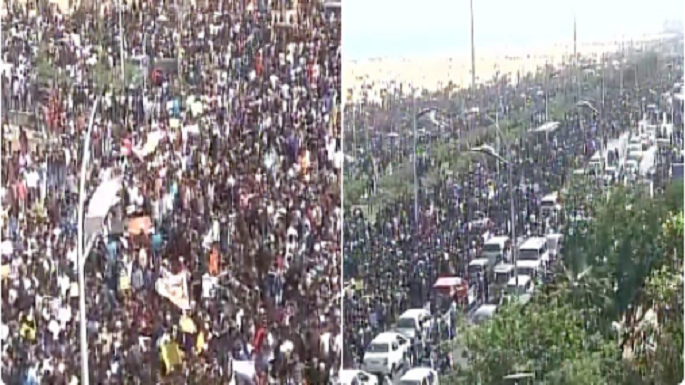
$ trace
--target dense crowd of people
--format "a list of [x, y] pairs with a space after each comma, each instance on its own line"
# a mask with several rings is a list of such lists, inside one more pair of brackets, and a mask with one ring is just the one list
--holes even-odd
[[[555, 74], [543, 83], [536, 76], [512, 82], [504, 75], [492, 84], [461, 91], [448, 100], [433, 97], [414, 108], [411, 96], [397, 94], [386, 97], [393, 102], [364, 105], [365, 111], [347, 116], [346, 125], [355, 125], [358, 131], [369, 120], [376, 124], [367, 139], [345, 143], [348, 156], [344, 170], [352, 179], [362, 180], [365, 192], [360, 200], [351, 205], [345, 215], [343, 272], [348, 288], [344, 303], [345, 368], [362, 368], [365, 349], [378, 333], [392, 329], [400, 315], [408, 309], [428, 308], [435, 318], [454, 313], [455, 307], [445, 307], [441, 296], [433, 287], [439, 277], [454, 276], [466, 278], [469, 286], [468, 299], [458, 305], [464, 315], [471, 314], [481, 304], [498, 302], [488, 290], [488, 275], [469, 273], [469, 263], [480, 256], [485, 242], [495, 235], [512, 236], [512, 225], [516, 228], [515, 244], [526, 238], [560, 231], [559, 225], [539, 212], [542, 196], [568, 187], [575, 170], [585, 169], [591, 156], [607, 147], [607, 143], [636, 127], [644, 115], [656, 123], [663, 117], [648, 107], [652, 102], [667, 113], [667, 120], [677, 128], [667, 137], [673, 150], [682, 147], [682, 101], [661, 96], [674, 93], [673, 86], [682, 76], [682, 66], [668, 66], [658, 81], [644, 74], [639, 87], [621, 87], [616, 76], [596, 93], [606, 96], [602, 104], [595, 98], [589, 108], [564, 79], [567, 69], [539, 70]], [[471, 157], [465, 169], [455, 170], [455, 163], [446, 166], [440, 158], [441, 142], [464, 143], [471, 137], [481, 137], [472, 146], [487, 144], [496, 147], [512, 168], [514, 223], [510, 220], [511, 209], [506, 166], [487, 156]], [[452, 347], [442, 343], [454, 332], [454, 321], [439, 329], [422, 342], [421, 354], [411, 353], [413, 366], [430, 366], [443, 373], [464, 357], [454, 357]], [[383, 183], [384, 192], [378, 187], [380, 179], [411, 177], [399, 164], [409, 162], [416, 151], [419, 188], [417, 219], [413, 188], [397, 189], [401, 195], [390, 198], [392, 183]], [[394, 132], [402, 120], [425, 107], [438, 108], [437, 116], [419, 119], [418, 146], [414, 147], [412, 131]], [[545, 122], [546, 101], [556, 99], [556, 104], [577, 106], [565, 112], [553, 129], [538, 130]], [[493, 125], [496, 113], [506, 136], [498, 141]], [[681, 155], [668, 150], [663, 156], [675, 162]], [[581, 208], [571, 216], [591, 216]], [[516, 134], [510, 135], [511, 126], [519, 127]], [[668, 172], [655, 176], [668, 179]], [[468, 145], [449, 147], [465, 150]], [[428, 177], [429, 173], [440, 175], [437, 179]], [[539, 281], [550, 278], [541, 274]], [[454, 105], [462, 105], [455, 113]], [[670, 102], [675, 105], [671, 115]]]
[[[293, 13], [268, 2], [214, 2], [173, 7], [167, 2], [136, 2], [120, 10], [109, 2], [94, 9], [80, 8], [63, 13], [54, 5], [12, 2], [3, 12], [2, 35], [2, 163], [2, 381], [7, 384], [81, 384], [80, 319], [86, 322], [89, 383], [252, 383], [325, 384], [335, 379], [340, 366], [342, 339], [340, 327], [341, 196], [340, 101], [340, 15], [317, 1], [301, 2]], [[84, 196], [84, 262], [78, 263], [78, 210]], [[86, 314], [79, 314], [79, 271], [84, 268]], [[85, 179], [85, 191], [80, 191], [81, 177]]]

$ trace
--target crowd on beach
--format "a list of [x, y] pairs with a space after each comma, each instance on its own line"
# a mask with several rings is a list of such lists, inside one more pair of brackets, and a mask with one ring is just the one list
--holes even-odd
[[[303, 3], [288, 21], [274, 4], [226, 1], [185, 5], [181, 11], [166, 2], [138, 2], [122, 9], [109, 3], [94, 11], [82, 7], [66, 14], [55, 7], [13, 4], [3, 13], [2, 50], [2, 333], [2, 381], [7, 384], [82, 384], [80, 325], [84, 319], [87, 333], [87, 367], [90, 383], [153, 383], [322, 384], [335, 380], [341, 361], [340, 298], [341, 175], [340, 120], [340, 17], [317, 1]], [[85, 315], [79, 313], [79, 269], [84, 269]], [[84, 231], [79, 231], [79, 204], [83, 203]], [[84, 253], [80, 260], [78, 235], [84, 233]]]

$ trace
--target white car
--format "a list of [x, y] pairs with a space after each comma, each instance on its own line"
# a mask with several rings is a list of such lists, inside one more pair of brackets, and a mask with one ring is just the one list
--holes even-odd
[[469, 222], [469, 226], [470, 228], [481, 229], [486, 229], [490, 226], [491, 222], [490, 218], [487, 217], [484, 213], [480, 211], [476, 211], [474, 214], [474, 219]]
[[399, 317], [396, 329], [399, 333], [413, 341], [422, 339], [427, 330], [430, 329], [431, 319], [431, 315], [428, 310], [421, 308], [414, 309], [410, 309], [406, 311]]
[[363, 359], [362, 369], [371, 373], [376, 373], [392, 375], [402, 370], [407, 364], [407, 354], [410, 344], [409, 340], [400, 334], [395, 332], [384, 332], [375, 337], [366, 349]]
[[471, 318], [471, 322], [475, 324], [480, 324], [494, 317], [497, 311], [498, 306], [494, 304], [484, 304], [479, 307], [473, 314]]
[[403, 375], [398, 384], [401, 385], [439, 385], [439, 378], [438, 374], [435, 370], [428, 368], [412, 368]]
[[343, 369], [339, 374], [339, 379], [336, 385], [379, 385], [378, 377], [374, 375], [364, 371], [360, 370], [348, 369]]

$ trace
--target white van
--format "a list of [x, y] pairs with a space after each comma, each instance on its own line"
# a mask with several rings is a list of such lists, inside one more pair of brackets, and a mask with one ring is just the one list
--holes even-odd
[[541, 260], [518, 260], [516, 264], [516, 269], [520, 275], [521, 274], [527, 275], [533, 277], [537, 277], [542, 269], [542, 265]]
[[494, 278], [493, 282], [490, 286], [490, 290], [492, 298], [496, 298], [501, 295], [510, 279], [514, 276], [514, 265], [506, 263], [501, 263], [494, 267]]
[[494, 267], [494, 274], [495, 278], [494, 280], [494, 284], [502, 285], [502, 286], [506, 285], [510, 278], [514, 276], [513, 272], [514, 268], [514, 265], [507, 263], [501, 263]]
[[471, 261], [468, 266], [468, 274], [469, 280], [475, 282], [478, 276], [490, 275], [491, 270], [492, 268], [489, 263], [489, 260], [485, 258], [478, 258]]
[[428, 368], [412, 368], [403, 375], [400, 380], [398, 384], [401, 385], [439, 385], [439, 378], [438, 374], [435, 370]]
[[541, 213], [543, 217], [547, 217], [551, 216], [560, 212], [562, 207], [558, 191], [552, 193], [547, 195], [543, 197], [541, 201], [540, 206]]
[[526, 275], [519, 275], [518, 280], [518, 286], [516, 282], [516, 277], [511, 278], [507, 285], [505, 296], [503, 297], [505, 301], [510, 301], [518, 296], [520, 303], [524, 304], [530, 301], [534, 292], [535, 288], [533, 281], [530, 276]]
[[538, 260], [547, 263], [549, 260], [549, 255], [547, 247], [547, 242], [546, 238], [542, 237], [531, 237], [524, 242], [519, 248], [518, 261], [533, 261]]
[[553, 233], [546, 236], [547, 245], [547, 249], [551, 258], [555, 260], [558, 255], [562, 245], [563, 238], [563, 234], [557, 233]]
[[495, 236], [486, 241], [482, 250], [482, 257], [488, 259], [491, 266], [493, 266], [505, 259], [505, 258], [509, 253], [511, 246], [510, 240], [508, 236]]
[[431, 321], [431, 314], [427, 309], [421, 308], [416, 308], [414, 309], [410, 309], [406, 311], [399, 317], [396, 329], [402, 335], [411, 340], [422, 338], [425, 333], [425, 330], [428, 329]]

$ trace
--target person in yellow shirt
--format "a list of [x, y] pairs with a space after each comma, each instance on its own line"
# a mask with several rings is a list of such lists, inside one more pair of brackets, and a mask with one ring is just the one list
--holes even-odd
[[25, 339], [30, 341], [35, 342], [36, 338], [36, 325], [35, 320], [32, 314], [28, 314], [24, 319], [21, 325], [20, 330], [20, 336]]

